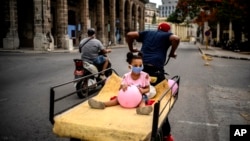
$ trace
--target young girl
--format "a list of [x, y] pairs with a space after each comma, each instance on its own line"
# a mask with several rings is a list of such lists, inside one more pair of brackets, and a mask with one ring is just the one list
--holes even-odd
[[[125, 74], [124, 74], [120, 88], [121, 89], [124, 91], [126, 91], [127, 87], [130, 85], [136, 85], [141, 93], [142, 95], [142, 100], [136, 109], [136, 113], [139, 114], [143, 115], [147, 115], [151, 113], [153, 109], [152, 106], [148, 106], [145, 104], [147, 99], [145, 93], [149, 92], [150, 84], [150, 79], [149, 75], [145, 72], [141, 71], [143, 70], [142, 53], [140, 52], [136, 55], [132, 54], [134, 53], [129, 52], [128, 54], [127, 52], [127, 60], [125, 60], [129, 63], [129, 67], [131, 70], [132, 71]], [[90, 99], [89, 98], [88, 103], [91, 108], [99, 109], [103, 109], [106, 107], [118, 105], [119, 103], [117, 99], [118, 98], [116, 98], [109, 101], [104, 102], [93, 100], [95, 99]]]

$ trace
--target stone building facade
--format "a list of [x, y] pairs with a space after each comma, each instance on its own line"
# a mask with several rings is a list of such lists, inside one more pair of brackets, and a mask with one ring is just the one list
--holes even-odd
[[178, 2], [178, 0], [162, 0], [162, 5], [159, 6], [159, 16], [162, 17], [167, 17], [173, 13], [176, 9], [177, 4]]
[[148, 0], [0, 0], [0, 48], [8, 49], [29, 48], [36, 50], [53, 50], [54, 48], [69, 49], [73, 46], [77, 46], [82, 38], [86, 37], [86, 32], [88, 28], [92, 27], [96, 29], [96, 37], [101, 40], [103, 44], [107, 44], [110, 40], [114, 44], [121, 43], [121, 44], [125, 43], [125, 38], [126, 32], [134, 30], [142, 31], [144, 28], [144, 23], [145, 19], [144, 16], [145, 4], [149, 2]]
[[154, 14], [155, 14], [156, 18], [158, 17], [158, 13], [156, 5], [156, 3], [148, 2], [150, 3], [145, 4], [145, 24], [152, 24], [152, 22]]

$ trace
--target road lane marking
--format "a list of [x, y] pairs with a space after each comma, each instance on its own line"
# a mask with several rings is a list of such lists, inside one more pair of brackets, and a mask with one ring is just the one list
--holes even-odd
[[184, 123], [194, 125], [202, 125], [214, 127], [218, 127], [220, 125], [216, 124], [208, 123], [199, 122], [185, 121], [180, 120], [177, 122], [182, 123]]

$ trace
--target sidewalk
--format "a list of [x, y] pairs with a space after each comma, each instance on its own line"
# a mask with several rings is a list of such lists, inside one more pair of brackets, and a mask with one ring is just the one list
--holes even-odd
[[[250, 52], [235, 52], [227, 50], [224, 50], [218, 47], [214, 47], [208, 46], [207, 50], [206, 47], [206, 46], [199, 43], [196, 44], [196, 45], [199, 49], [202, 55], [203, 54], [204, 54], [208, 56], [223, 58], [232, 59], [246, 60], [250, 60]], [[56, 49], [52, 51], [36, 51], [30, 48], [18, 49], [13, 50], [9, 50], [1, 48], [0, 49], [0, 53], [34, 53], [32, 54], [41, 53], [78, 53], [78, 47], [74, 47], [74, 49], [72, 50], [60, 49]], [[125, 44], [119, 44], [115, 45], [108, 47], [112, 49], [126, 47], [128, 46]], [[139, 44], [138, 42], [136, 46], [140, 46], [140, 42]]]
[[224, 50], [218, 47], [214, 47], [208, 46], [208, 48], [205, 47], [207, 46], [197, 43], [196, 45], [199, 49], [202, 54], [209, 56], [222, 58], [231, 59], [248, 60], [250, 60], [250, 52], [235, 52], [227, 50]]
[[[56, 48], [52, 51], [45, 51], [47, 50], [42, 51], [38, 51], [34, 50], [31, 48], [13, 49], [15, 50], [10, 49], [6, 49], [0, 48], [0, 53], [28, 53], [32, 54], [43, 53], [78, 53], [78, 47], [75, 47], [71, 50], [63, 49], [59, 48], [59, 49]], [[116, 45], [112, 45], [108, 48], [114, 49], [115, 48], [127, 47], [126, 45], [118, 44]]]
[[21, 49], [13, 49], [15, 50], [9, 49], [4, 49], [0, 48], [0, 53], [21, 53], [34, 54], [49, 53], [73, 53], [77, 51], [76, 49], [71, 50], [61, 49], [56, 49], [52, 51], [45, 51], [47, 50], [42, 51], [38, 51], [27, 48]]

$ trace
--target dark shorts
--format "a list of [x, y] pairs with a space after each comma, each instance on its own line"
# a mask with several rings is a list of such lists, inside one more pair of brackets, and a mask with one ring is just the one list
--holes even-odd
[[106, 57], [102, 55], [100, 55], [95, 59], [94, 59], [93, 63], [95, 64], [99, 64], [97, 65], [102, 64], [106, 61]]

